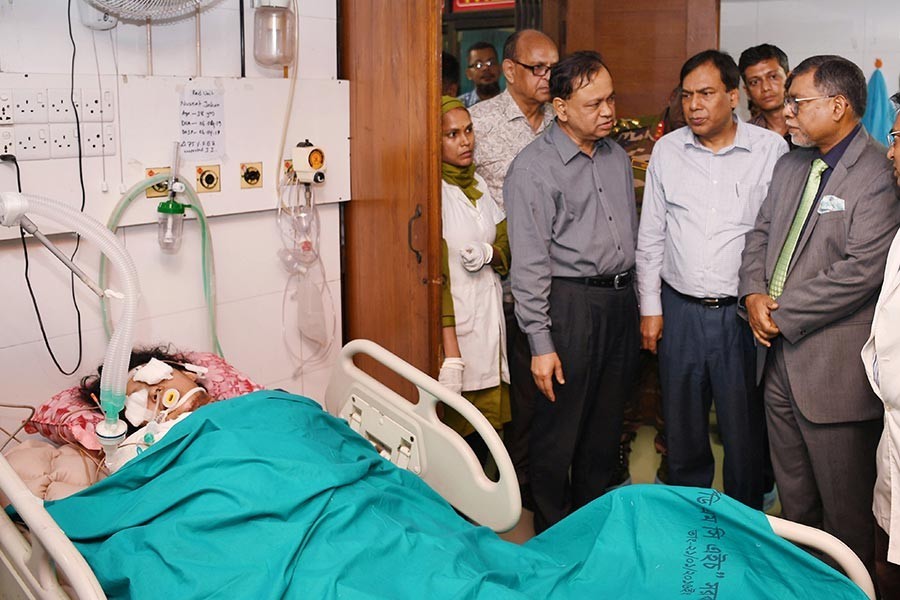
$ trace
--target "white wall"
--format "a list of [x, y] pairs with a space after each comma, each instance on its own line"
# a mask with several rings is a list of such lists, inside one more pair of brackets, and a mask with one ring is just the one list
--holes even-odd
[[858, 0], [851, 2], [840, 0], [721, 0], [720, 46], [737, 60], [741, 52], [748, 47], [762, 43], [771, 43], [785, 50], [792, 67], [805, 58], [818, 54], [838, 54], [855, 62], [869, 79], [874, 69], [875, 58], [881, 58], [884, 64], [882, 70], [890, 94], [897, 92], [900, 87], [900, 4], [897, 0]]
[[[282, 296], [288, 277], [275, 254], [282, 245], [273, 210], [210, 218], [218, 281], [218, 333], [227, 359], [258, 382], [322, 399], [330, 361], [298, 374], [282, 338]], [[23, 254], [19, 240], [0, 241], [0, 387], [3, 401], [36, 405], [95, 369], [102, 360], [105, 343], [98, 301], [80, 283], [76, 284], [85, 342], [84, 360], [77, 374], [67, 378], [57, 371], [46, 352], [23, 277]], [[143, 294], [137, 331], [138, 343], [172, 342], [182, 349], [210, 350], [202, 288], [199, 233], [195, 221], [185, 226], [185, 241], [179, 255], [162, 255], [157, 247], [155, 226], [138, 225], [121, 229], [119, 234], [137, 263]], [[0, 3], [0, 73], [68, 73], [71, 55], [66, 19], [66, 0], [5, 0]], [[29, 242], [31, 278], [50, 341], [65, 368], [73, 368], [77, 352], [76, 323], [69, 290], [68, 272], [38, 244]], [[120, 23], [115, 33], [92, 33], [80, 25], [73, 2], [73, 31], [78, 47], [75, 74], [84, 75], [113, 74], [112, 46], [117, 47], [119, 74], [146, 74], [146, 34], [143, 26]], [[336, 2], [332, 0], [299, 0], [300, 79], [336, 79]], [[238, 0], [223, 0], [202, 15], [203, 76], [239, 77]], [[194, 21], [190, 20], [153, 27], [154, 75], [190, 77], [194, 74]], [[321, 206], [321, 251], [336, 309], [337, 327], [333, 353], [340, 345], [339, 204]], [[23, 169], [25, 192], [39, 190], [45, 178], [78, 177], [73, 162], [59, 163], [61, 168], [39, 173]], [[254, 64], [252, 42], [253, 13], [247, 0], [247, 77], [282, 77], [280, 70], [262, 69]], [[98, 253], [83, 242], [76, 261], [92, 276], [97, 273]], [[6, 164], [0, 165], [0, 191], [15, 190], [14, 170]], [[283, 114], [285, 98], [263, 99], [257, 110]], [[59, 234], [53, 240], [68, 253], [74, 247], [71, 235]], [[0, 414], [0, 426], [16, 420]], [[299, 349], [297, 335], [289, 334], [290, 342]], [[313, 117], [294, 113], [294, 121]], [[279, 140], [271, 139], [273, 156]], [[336, 108], [321, 106], [328, 113]], [[204, 202], [215, 201], [206, 194]]]

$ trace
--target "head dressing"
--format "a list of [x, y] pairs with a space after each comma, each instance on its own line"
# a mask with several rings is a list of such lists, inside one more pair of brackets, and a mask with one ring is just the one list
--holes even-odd
[[[202, 387], [196, 386], [183, 395], [176, 388], [169, 388], [162, 392], [162, 396], [157, 396], [157, 404], [153, 409], [146, 407], [149, 396], [147, 388], [138, 390], [127, 396], [125, 406], [125, 419], [135, 427], [156, 419], [164, 420], [169, 413], [183, 405], [198, 392], [205, 391]], [[154, 385], [173, 378], [174, 368], [169, 364], [152, 357], [149, 362], [133, 369], [130, 374], [133, 381], [150, 385]], [[207, 368], [187, 363], [178, 365], [186, 370], [201, 376], [207, 372]], [[160, 412], [160, 403], [164, 409]]]

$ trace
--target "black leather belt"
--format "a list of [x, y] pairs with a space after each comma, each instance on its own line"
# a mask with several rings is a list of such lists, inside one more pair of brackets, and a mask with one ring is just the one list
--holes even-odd
[[686, 301], [698, 304], [706, 308], [720, 308], [734, 304], [737, 302], [737, 297], [699, 298], [684, 294], [668, 286], [675, 294]]
[[555, 277], [553, 278], [595, 287], [602, 287], [613, 288], [617, 290], [624, 289], [632, 283], [634, 276], [633, 270], [629, 270], [618, 274], [589, 277]]

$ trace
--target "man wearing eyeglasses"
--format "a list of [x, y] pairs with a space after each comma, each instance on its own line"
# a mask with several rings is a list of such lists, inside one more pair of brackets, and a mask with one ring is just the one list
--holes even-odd
[[[879, 527], [876, 531], [876, 559], [891, 564], [879, 564], [879, 588], [883, 598], [900, 598], [900, 518], [894, 517], [900, 509], [900, 370], [895, 365], [900, 359], [900, 260], [900, 232], [893, 240], [887, 259], [884, 281], [875, 310], [870, 336], [862, 351], [862, 361], [872, 388], [885, 406], [884, 428], [877, 453], [877, 477], [874, 492], [873, 511]], [[900, 92], [892, 97], [897, 109], [897, 116], [887, 140], [888, 144], [887, 158], [892, 164], [897, 186], [898, 201], [900, 201]]]
[[709, 412], [714, 398], [719, 431], [725, 448], [723, 470], [724, 492], [754, 509], [763, 506], [764, 416], [755, 381], [755, 353], [751, 331], [736, 315], [738, 276], [745, 233], [751, 229], [768, 188], [776, 161], [789, 149], [780, 135], [740, 121], [732, 114], [739, 101], [740, 73], [731, 55], [710, 49], [687, 59], [681, 70], [681, 104], [688, 125], [661, 138], [654, 146], [647, 175], [637, 249], [637, 273], [640, 298], [642, 346], [659, 356], [659, 370], [668, 449], [668, 484], [711, 487], [716, 466], [709, 442]]
[[[520, 151], [544, 132], [553, 119], [549, 88], [550, 68], [558, 62], [559, 56], [555, 43], [543, 33], [531, 29], [514, 32], [504, 43], [502, 69], [507, 82], [506, 89], [494, 98], [476, 104], [469, 110], [477, 140], [474, 157], [477, 173], [485, 179], [492, 197], [503, 207], [505, 203], [503, 184], [510, 164]], [[537, 392], [530, 371], [531, 355], [526, 338], [517, 324], [509, 279], [502, 280], [507, 336], [507, 352], [510, 374], [510, 395], [512, 419], [504, 428], [504, 442], [513, 461], [522, 491], [523, 505], [531, 510], [528, 458], [529, 433], [532, 420], [534, 399]]]
[[473, 44], [468, 50], [468, 66], [466, 70], [466, 76], [474, 85], [473, 89], [459, 97], [468, 108], [481, 101], [496, 97], [501, 92], [499, 83], [500, 73], [500, 66], [494, 45], [484, 41]]
[[535, 530], [539, 532], [600, 495], [610, 486], [616, 470], [624, 404], [635, 389], [639, 353], [637, 298], [632, 284], [637, 220], [630, 158], [609, 136], [616, 120], [613, 79], [597, 52], [574, 52], [554, 67], [549, 81], [557, 121], [515, 158], [504, 183], [512, 253], [511, 276], [518, 321], [527, 336], [532, 356], [530, 370], [539, 392], [536, 396], [530, 436], [530, 478], [535, 504]]
[[856, 553], [874, 575], [874, 526], [872, 508], [876, 448], [882, 429], [882, 405], [869, 386], [859, 354], [869, 334], [888, 249], [900, 222], [900, 208], [890, 167], [884, 160], [884, 147], [871, 138], [860, 123], [866, 104], [866, 80], [858, 66], [839, 56], [815, 56], [802, 61], [788, 77], [784, 113], [790, 135], [799, 148], [783, 156], [775, 166], [772, 183], [753, 229], [747, 234], [740, 273], [739, 295], [758, 346], [758, 376], [764, 376], [764, 393], [771, 452], [784, 518], [823, 529], [841, 539]]
[[779, 48], [771, 44], [762, 44], [746, 49], [739, 57], [738, 65], [744, 84], [744, 89], [751, 103], [757, 112], [748, 122], [775, 132], [784, 137], [791, 144], [783, 113], [785, 89], [785, 82], [790, 71], [787, 55]]

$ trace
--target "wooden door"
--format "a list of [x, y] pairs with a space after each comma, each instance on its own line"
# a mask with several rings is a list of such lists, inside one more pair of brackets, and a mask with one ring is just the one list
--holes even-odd
[[[344, 208], [344, 234], [345, 240], [343, 304], [345, 339], [370, 338], [422, 370], [436, 376], [440, 327], [440, 137], [439, 133], [441, 0], [340, 0], [341, 77], [350, 80], [350, 104], [351, 200]], [[381, 379], [387, 375], [369, 362], [361, 365]], [[387, 382], [400, 391], [399, 378], [390, 378]], [[411, 389], [401, 389], [408, 398]]]

